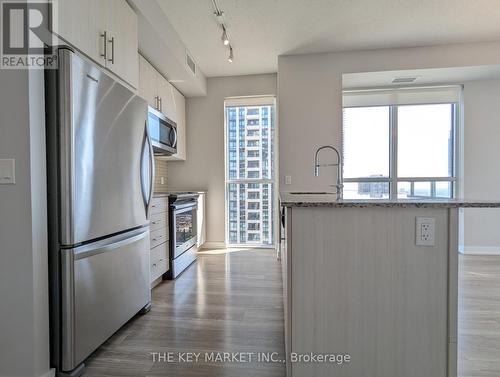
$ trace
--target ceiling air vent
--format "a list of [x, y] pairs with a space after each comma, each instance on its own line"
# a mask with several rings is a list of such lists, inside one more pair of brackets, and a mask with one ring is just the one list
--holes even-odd
[[405, 84], [408, 83], [412, 83], [416, 81], [418, 77], [397, 77], [392, 80], [392, 83], [397, 84], [401, 84], [401, 83]]
[[194, 61], [191, 56], [190, 56], [188, 52], [186, 52], [186, 63], [189, 69], [192, 73], [194, 76], [196, 73], [196, 65]]

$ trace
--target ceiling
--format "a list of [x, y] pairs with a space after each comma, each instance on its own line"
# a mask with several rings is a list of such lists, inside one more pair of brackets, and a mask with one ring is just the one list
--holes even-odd
[[[459, 84], [471, 81], [500, 79], [500, 65], [491, 65], [489, 66], [457, 67], [443, 68], [420, 69], [393, 71], [371, 72], [353, 73], [343, 74], [342, 79], [344, 89], [357, 89], [380, 88], [415, 85], [419, 86], [454, 83]], [[399, 77], [415, 77], [416, 79], [412, 84], [393, 84], [392, 80]]]
[[364, 49], [418, 46], [468, 42], [500, 40], [500, 0], [280, 0], [217, 0], [220, 8], [224, 11], [229, 37], [234, 48], [234, 63], [227, 62], [228, 50], [221, 43], [221, 30], [214, 17], [212, 0], [157, 0], [161, 7], [206, 76], [238, 75], [277, 72], [277, 55], [341, 51]]

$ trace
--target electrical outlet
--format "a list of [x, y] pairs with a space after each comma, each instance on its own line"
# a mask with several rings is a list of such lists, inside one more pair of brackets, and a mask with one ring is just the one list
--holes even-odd
[[416, 220], [416, 246], [435, 246], [435, 218], [431, 218], [417, 217]]
[[292, 181], [292, 177], [290, 176], [285, 176], [285, 184], [287, 185], [291, 185]]

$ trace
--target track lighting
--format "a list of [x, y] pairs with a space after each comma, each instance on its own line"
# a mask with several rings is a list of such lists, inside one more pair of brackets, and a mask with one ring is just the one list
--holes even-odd
[[225, 27], [222, 25], [223, 32], [222, 35], [221, 39], [224, 45], [225, 46], [229, 45], [229, 41]]
[[228, 62], [232, 63], [234, 58], [233, 53], [233, 49], [230, 43], [229, 36], [228, 38], [226, 27], [224, 13], [220, 8], [218, 4], [218, 0], [212, 0], [212, 2], [214, 10], [214, 15], [216, 19], [217, 22], [222, 29], [222, 33], [221, 40], [224, 46], [228, 47], [229, 51]]

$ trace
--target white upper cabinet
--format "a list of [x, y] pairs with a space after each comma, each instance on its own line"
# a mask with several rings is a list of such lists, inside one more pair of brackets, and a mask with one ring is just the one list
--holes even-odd
[[176, 116], [174, 105], [174, 87], [159, 73], [157, 73], [158, 91], [160, 99], [160, 111], [164, 113], [169, 119], [176, 121]]
[[186, 160], [187, 155], [186, 150], [186, 119], [185, 102], [185, 98], [177, 89], [173, 87], [173, 103], [174, 111], [173, 109], [175, 115], [172, 119], [177, 123], [177, 153], [173, 155], [168, 157], [167, 160]]
[[150, 106], [156, 109], [160, 108], [159, 107], [158, 102], [158, 90], [157, 73], [153, 66], [141, 55], [139, 55], [139, 86], [138, 91], [139, 95], [147, 101]]
[[177, 153], [168, 157], [160, 157], [161, 159], [174, 160], [186, 160], [186, 125], [185, 102], [185, 97], [158, 72], [143, 56], [139, 55], [139, 95], [143, 97], [148, 103], [152, 107], [161, 112], [168, 118], [177, 123]]
[[117, 75], [123, 78], [135, 88], [137, 88], [139, 79], [138, 54], [138, 23], [136, 14], [125, 0], [105, 0], [108, 7], [107, 16], [107, 25], [106, 30], [108, 35], [107, 58], [107, 62], [106, 66]]
[[137, 16], [127, 2], [122, 0], [52, 0], [53, 5], [54, 25], [54, 31], [63, 39], [71, 45], [85, 54], [93, 60], [105, 67], [133, 87], [138, 88], [139, 64], [137, 56], [138, 46], [138, 35]]
[[54, 32], [67, 42], [76, 47], [85, 54], [102, 65], [105, 65], [104, 50], [104, 35], [106, 19], [103, 7], [104, 2], [97, 0], [52, 0], [52, 6], [54, 20], [53, 25]]

